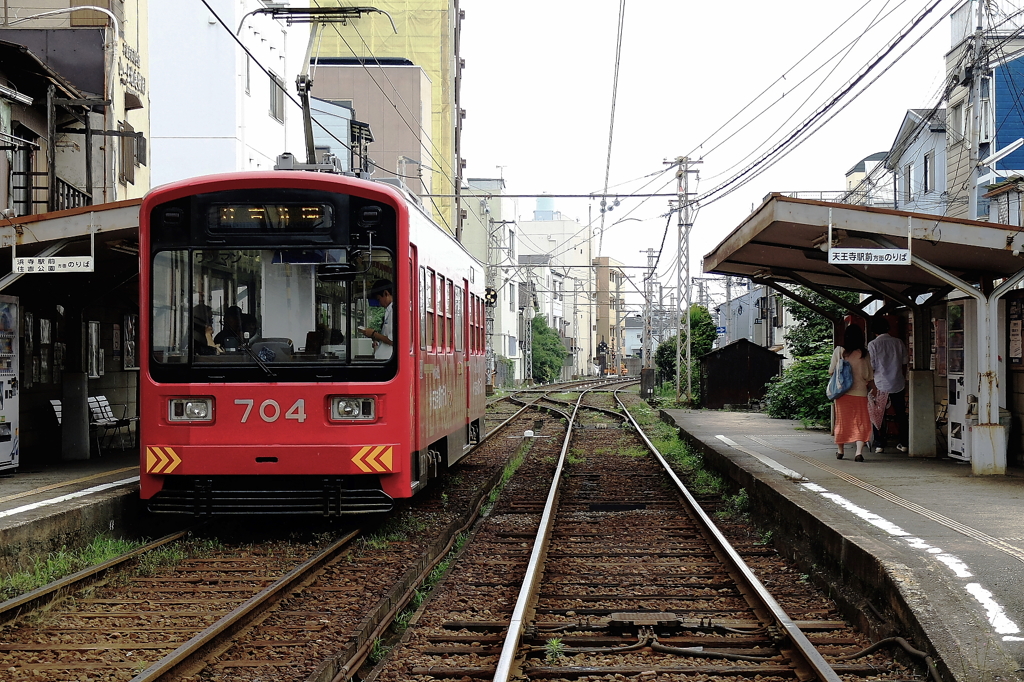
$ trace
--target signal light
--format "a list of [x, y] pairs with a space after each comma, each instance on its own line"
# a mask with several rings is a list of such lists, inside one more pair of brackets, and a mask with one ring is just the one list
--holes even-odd
[[489, 307], [494, 307], [497, 302], [497, 291], [493, 288], [486, 288], [485, 295], [485, 305]]

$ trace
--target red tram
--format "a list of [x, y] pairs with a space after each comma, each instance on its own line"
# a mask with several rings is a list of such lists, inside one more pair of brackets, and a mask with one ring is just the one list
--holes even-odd
[[151, 512], [208, 515], [267, 513], [337, 515], [388, 511], [396, 498], [409, 497], [463, 456], [484, 430], [484, 335], [483, 268], [456, 240], [430, 220], [410, 196], [386, 184], [337, 175], [284, 171], [237, 173], [196, 178], [154, 189], [143, 201], [140, 218], [140, 423], [141, 495]]

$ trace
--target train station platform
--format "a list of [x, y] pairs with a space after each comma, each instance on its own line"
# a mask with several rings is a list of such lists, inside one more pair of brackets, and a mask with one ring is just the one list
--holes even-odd
[[0, 576], [29, 568], [35, 558], [45, 558], [48, 553], [65, 547], [71, 549], [87, 545], [95, 536], [105, 532], [114, 537], [134, 536], [140, 532], [134, 522], [142, 516], [138, 494], [139, 458], [136, 450], [110, 450], [99, 457], [75, 461], [57, 461], [51, 464], [23, 466], [13, 471], [0, 472]]
[[865, 450], [865, 462], [855, 462], [850, 444], [843, 460], [837, 460], [835, 443], [827, 432], [808, 430], [797, 421], [773, 419], [759, 413], [694, 410], [662, 410], [662, 419], [679, 427], [682, 436], [703, 454], [706, 463], [748, 491], [752, 515], [774, 531], [770, 542], [821, 584], [837, 585], [836, 599], [846, 616], [876, 637], [900, 636], [933, 655], [946, 680], [1024, 680], [1024, 471], [1012, 468], [1007, 476], [973, 477], [970, 464], [946, 458], [916, 459], [894, 450], [879, 454]]

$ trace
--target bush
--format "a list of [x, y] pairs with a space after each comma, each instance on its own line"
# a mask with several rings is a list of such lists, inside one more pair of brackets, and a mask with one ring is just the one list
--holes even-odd
[[798, 419], [807, 422], [818, 424], [827, 424], [830, 419], [830, 402], [825, 395], [828, 382], [828, 368], [831, 357], [831, 350], [796, 359], [794, 363], [784, 371], [781, 377], [773, 378], [768, 387], [763, 403], [765, 412], [771, 417], [776, 418]]

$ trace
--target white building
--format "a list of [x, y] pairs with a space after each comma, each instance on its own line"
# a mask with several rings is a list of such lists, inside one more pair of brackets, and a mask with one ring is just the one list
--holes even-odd
[[[502, 377], [515, 384], [524, 381], [524, 363], [519, 341], [521, 333], [519, 294], [523, 279], [518, 265], [517, 228], [515, 221], [504, 217], [514, 215], [501, 195], [504, 191], [505, 181], [499, 178], [469, 178], [463, 192], [466, 217], [463, 223], [463, 244], [481, 263], [491, 263], [493, 280], [485, 286], [494, 289], [494, 304], [486, 308], [493, 358], [489, 357], [489, 371], [493, 371], [492, 384], [500, 387]], [[501, 365], [510, 366], [511, 374], [502, 375]]]
[[945, 213], [947, 200], [946, 183], [946, 138], [945, 109], [928, 110], [924, 109], [912, 109], [907, 111], [885, 165], [895, 176], [896, 196], [892, 207], [901, 210], [939, 214]]
[[538, 290], [545, 298], [545, 314], [551, 327], [557, 330], [571, 354], [562, 373], [567, 377], [593, 374], [593, 358], [596, 353], [594, 337], [595, 331], [595, 295], [594, 270], [592, 266], [592, 229], [588, 226], [564, 217], [554, 209], [553, 198], [540, 197], [532, 221], [519, 221], [518, 228], [522, 255], [549, 256], [548, 269], [544, 281], [536, 280]]
[[[295, 79], [302, 67], [309, 34], [309, 24], [287, 26], [285, 22], [254, 12], [265, 8], [265, 3], [254, 0], [210, 0], [216, 16], [197, 3], [151, 2], [149, 16], [150, 54], [152, 182], [154, 186], [189, 177], [220, 172], [273, 169], [278, 155], [287, 151], [304, 161], [305, 149], [301, 111], [288, 97], [295, 98]], [[236, 36], [252, 57], [236, 42]]]

